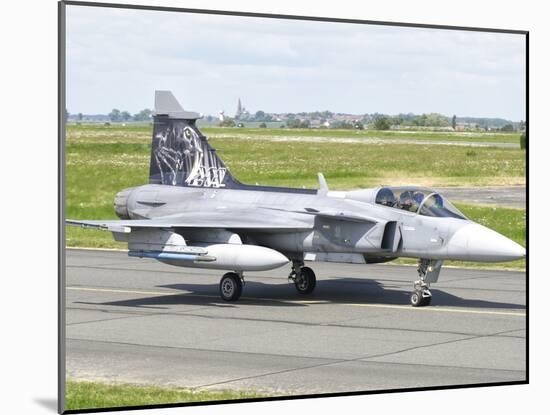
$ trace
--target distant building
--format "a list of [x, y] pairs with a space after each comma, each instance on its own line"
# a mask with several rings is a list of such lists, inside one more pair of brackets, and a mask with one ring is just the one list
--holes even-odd
[[235, 116], [235, 118], [237, 118], [241, 116], [243, 112], [243, 107], [240, 98], [238, 100], [237, 110]]
[[250, 115], [249, 111], [246, 109], [242, 103], [240, 97], [238, 100], [236, 115], [235, 113], [235, 119], [241, 119], [248, 118]]
[[455, 131], [465, 131], [465, 125], [463, 124], [456, 124], [455, 129]]

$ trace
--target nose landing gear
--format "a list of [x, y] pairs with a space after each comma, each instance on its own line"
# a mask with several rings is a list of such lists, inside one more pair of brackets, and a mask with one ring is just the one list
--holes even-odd
[[410, 299], [412, 307], [419, 307], [426, 306], [430, 305], [432, 296], [427, 284], [423, 285], [417, 284], [421, 281], [417, 281], [415, 284], [415, 291], [411, 295]]
[[414, 291], [411, 295], [410, 299], [412, 307], [421, 307], [430, 305], [432, 297], [432, 293], [429, 289], [430, 283], [437, 282], [443, 261], [441, 260], [419, 259], [417, 272], [420, 279], [414, 282]]

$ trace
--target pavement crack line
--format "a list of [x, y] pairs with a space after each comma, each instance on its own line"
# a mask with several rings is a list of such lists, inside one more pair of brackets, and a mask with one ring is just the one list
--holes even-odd
[[233, 354], [244, 355], [261, 356], [287, 358], [295, 358], [307, 360], [315, 360], [334, 361], [338, 359], [323, 357], [307, 356], [283, 354], [268, 353], [230, 350], [208, 349], [193, 347], [180, 346], [160, 345], [137, 343], [117, 341], [101, 340], [85, 338], [75, 338], [69, 337], [65, 340], [69, 340], [75, 342], [85, 342], [94, 343], [111, 344], [123, 346], [135, 346], [145, 348], [150, 348], [167, 349], [181, 351], [192, 351], [214, 353]]
[[[154, 312], [136, 311], [126, 311], [122, 312], [117, 310], [111, 310], [98, 308], [84, 307], [66, 307], [66, 310], [93, 311], [105, 313], [110, 314], [126, 314], [129, 316], [123, 317], [117, 317], [78, 322], [72, 323], [68, 323], [67, 326], [70, 326], [78, 324], [82, 324], [99, 322], [117, 320], [128, 318], [148, 317], [160, 315], [173, 316], [184, 316], [188, 315], [187, 313], [194, 312], [205, 309], [211, 309], [207, 306], [201, 306], [177, 313]], [[194, 314], [188, 314], [191, 316]]]
[[[458, 278], [446, 279], [440, 282], [444, 283], [460, 281], [479, 280], [485, 279], [506, 278], [510, 278], [515, 276], [511, 274], [521, 274], [517, 277], [521, 278], [521, 277], [525, 278], [526, 276], [525, 271], [519, 270], [512, 270], [494, 271], [490, 270], [490, 271], [500, 275], [483, 275], [475, 276], [464, 278]], [[503, 271], [509, 275], [501, 275]]]
[[[210, 353], [261, 356], [272, 357], [324, 361], [329, 363], [314, 365], [301, 368], [295, 368], [272, 372], [254, 376], [243, 377], [243, 379], [258, 377], [268, 376], [272, 374], [282, 373], [291, 371], [326, 366], [332, 364], [336, 364], [355, 361], [365, 359], [365, 357], [361, 357], [353, 359], [340, 359], [317, 356], [308, 356], [255, 352], [199, 348], [193, 347], [159, 345], [143, 344], [127, 342], [100, 340], [80, 338], [66, 338], [73, 342], [96, 343], [110, 344], [122, 346], [135, 346], [144, 348], [161, 349], [168, 349], [180, 351], [189, 351]], [[521, 372], [517, 370], [495, 368], [475, 367], [468, 367], [448, 365], [440, 365], [417, 363], [386, 362], [374, 361], [364, 361], [367, 363], [386, 364], [405, 365], [424, 366], [438, 368], [470, 369], [477, 370], [490, 370], [500, 372]], [[214, 383], [212, 385], [227, 383], [240, 380], [241, 378]], [[208, 387], [210, 384], [193, 387], [195, 388]]]
[[145, 317], [148, 315], [127, 315], [129, 316], [120, 317], [116, 317], [100, 319], [93, 320], [87, 321], [83, 321], [71, 323], [67, 323], [66, 325], [67, 327], [85, 324], [89, 324], [101, 322], [120, 320], [126, 319], [139, 318]]
[[[248, 322], [273, 323], [278, 324], [285, 324], [298, 326], [315, 327], [326, 327], [341, 328], [363, 330], [372, 330], [406, 332], [433, 334], [448, 334], [460, 336], [468, 336], [472, 335], [471, 333], [457, 332], [441, 330], [422, 330], [410, 328], [369, 326], [362, 326], [347, 324], [337, 324], [340, 322], [356, 320], [358, 318], [345, 319], [340, 321], [309, 323], [301, 321], [296, 321], [269, 319], [249, 318], [242, 317], [211, 315], [197, 314], [196, 312], [203, 309], [210, 310], [210, 306], [205, 306], [179, 312], [164, 312], [160, 311], [154, 312], [138, 311], [124, 311], [124, 313], [131, 314], [139, 314], [139, 316], [173, 316], [192, 317], [213, 320], [234, 320]], [[67, 309], [100, 311], [110, 313], [117, 313], [120, 311], [110, 311], [106, 309], [102, 309], [81, 307], [67, 307]], [[499, 335], [495, 337], [511, 337], [515, 338], [519, 336]], [[523, 328], [519, 328], [514, 331], [524, 330]]]
[[343, 363], [346, 363], [362, 361], [372, 362], [367, 359], [371, 359], [388, 356], [415, 350], [448, 344], [480, 338], [489, 337], [493, 337], [497, 335], [507, 333], [516, 330], [507, 330], [501, 332], [485, 335], [471, 336], [460, 339], [451, 340], [412, 347], [392, 352], [349, 359], [340, 359], [336, 361], [312, 365], [304, 367], [287, 369], [283, 370], [270, 372], [258, 375], [248, 376], [222, 381], [197, 386], [196, 389], [222, 385], [222, 384], [238, 382], [238, 381], [254, 379], [269, 376], [285, 373], [297, 372], [305, 370], [336, 365]]

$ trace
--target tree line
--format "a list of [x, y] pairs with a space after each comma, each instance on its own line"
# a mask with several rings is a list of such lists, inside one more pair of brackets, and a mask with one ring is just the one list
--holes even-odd
[[108, 115], [109, 119], [113, 122], [124, 122], [132, 120], [135, 121], [147, 121], [151, 119], [152, 113], [151, 109], [144, 109], [135, 114], [131, 114], [127, 111], [121, 111], [115, 108]]
[[[367, 125], [369, 129], [382, 130], [387, 130], [393, 127], [451, 127], [455, 130], [459, 122], [478, 129], [488, 129], [492, 125], [491, 130], [506, 132], [525, 131], [525, 122], [514, 123], [502, 119], [463, 117], [459, 118], [455, 115], [450, 117], [437, 113], [430, 113], [418, 115], [411, 113], [392, 116], [378, 113], [366, 114], [353, 121], [335, 119], [339, 114], [328, 111], [322, 111], [293, 113], [287, 114], [286, 123], [281, 127], [294, 128], [310, 128], [313, 120], [320, 122], [320, 128], [324, 128], [325, 123], [329, 120], [328, 128], [347, 129], [364, 129]], [[247, 114], [233, 119], [228, 117], [218, 125], [228, 127], [237, 126], [243, 122], [261, 122], [261, 127], [265, 128], [266, 123], [276, 121], [274, 115], [259, 110], [252, 114]], [[134, 114], [127, 111], [114, 108], [107, 116], [111, 122], [146, 121], [150, 121], [152, 114], [152, 110], [144, 109]], [[85, 116], [81, 113], [77, 113], [77, 119], [81, 122]], [[212, 121], [215, 117], [207, 116], [208, 121]]]

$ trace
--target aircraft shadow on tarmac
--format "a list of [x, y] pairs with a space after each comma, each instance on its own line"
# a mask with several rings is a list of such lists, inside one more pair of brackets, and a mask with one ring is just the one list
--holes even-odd
[[[184, 283], [161, 285], [156, 287], [174, 290], [174, 295], [152, 296], [126, 300], [98, 303], [102, 305], [165, 309], [177, 305], [217, 306], [216, 307], [258, 306], [307, 307], [308, 303], [300, 300], [328, 303], [355, 304], [408, 305], [411, 291], [404, 288], [402, 283], [398, 282], [394, 285], [381, 283], [377, 280], [345, 277], [318, 280], [314, 294], [305, 296], [297, 294], [293, 284], [267, 283], [247, 280], [243, 290], [243, 296], [236, 302], [225, 302], [218, 297], [218, 284], [200, 284]], [[453, 307], [511, 309], [524, 310], [526, 305], [475, 299], [469, 299], [460, 297], [441, 290], [432, 289], [432, 306], [449, 306]], [[185, 291], [179, 296], [177, 290]]]

